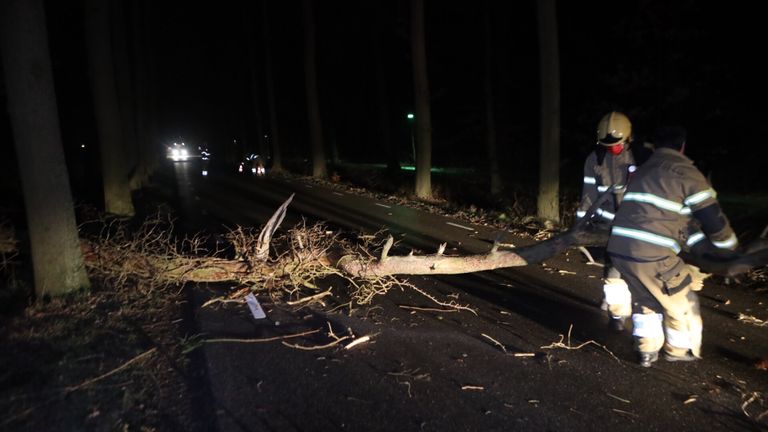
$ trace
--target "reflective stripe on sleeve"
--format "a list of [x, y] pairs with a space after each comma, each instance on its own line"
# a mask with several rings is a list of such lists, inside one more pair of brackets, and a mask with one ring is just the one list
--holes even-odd
[[586, 211], [582, 210], [577, 210], [576, 215], [577, 218], [584, 218], [582, 217], [586, 216]]
[[716, 247], [724, 249], [731, 249], [735, 247], [738, 243], [738, 240], [734, 233], [729, 238], [723, 241], [714, 241], [712, 242]]
[[662, 209], [684, 214], [684, 208], [682, 204], [669, 200], [660, 197], [652, 194], [633, 192], [629, 192], [624, 195], [623, 200], [626, 201], [631, 201], [651, 204]]
[[712, 188], [693, 194], [689, 196], [684, 199], [684, 204], [688, 206], [698, 204], [704, 201], [709, 198], [716, 198], [717, 194]]
[[612, 213], [602, 209], [597, 209], [596, 214], [601, 217], [607, 220], [612, 221], [615, 217], [616, 216]]
[[583, 180], [584, 184], [596, 184], [596, 178], [594, 177], [584, 176]]
[[614, 226], [612, 229], [612, 235], [616, 235], [625, 237], [632, 238], [654, 244], [660, 246], [669, 248], [675, 252], [675, 254], [679, 253], [681, 249], [678, 243], [673, 239], [652, 233], [646, 231]]
[[690, 235], [686, 243], [687, 246], [692, 246], [696, 244], [702, 240], [706, 237], [704, 233], [700, 231], [694, 234]]

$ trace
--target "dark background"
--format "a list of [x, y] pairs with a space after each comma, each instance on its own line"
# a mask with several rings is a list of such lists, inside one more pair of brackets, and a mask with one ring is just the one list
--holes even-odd
[[[659, 1], [613, 1], [558, 2], [561, 77], [562, 183], [578, 187], [583, 160], [594, 144], [596, 122], [607, 110], [618, 109], [628, 113], [640, 138], [662, 123], [682, 124], [689, 129], [689, 154], [720, 191], [763, 192], [768, 184], [763, 178], [766, 86], [762, 64], [764, 32], [758, 7], [749, 2]], [[236, 140], [259, 152], [258, 114], [262, 115], [263, 132], [269, 134], [265, 102], [254, 103], [250, 81], [254, 72], [264, 101], [262, 21], [262, 2], [221, 1], [210, 3], [164, 1], [141, 3], [145, 11], [141, 25], [148, 31], [159, 146], [180, 138], [195, 146], [207, 142], [215, 153]], [[392, 133], [401, 162], [410, 162], [410, 125], [404, 116], [414, 108], [409, 38], [409, 3], [404, 0], [372, 2], [340, 0], [316, 2], [318, 81], [327, 156], [351, 162], [385, 162], [378, 140], [376, 85], [371, 45], [376, 13], [385, 24], [384, 49]], [[426, 1], [427, 54], [432, 101], [433, 165], [485, 169], [485, 119], [483, 93], [486, 1]], [[538, 165], [539, 101], [538, 49], [535, 2], [491, 2], [493, 81], [501, 167], [507, 184], [535, 185]], [[98, 161], [92, 150], [96, 142], [85, 54], [82, 6], [75, 2], [47, 1], [46, 5], [63, 138], [72, 172], [86, 171]], [[300, 0], [267, 1], [283, 157], [298, 160], [309, 156], [303, 61], [303, 26]], [[8, 118], [2, 116], [2, 140], [9, 143]], [[5, 158], [3, 170], [13, 169], [13, 158]]]

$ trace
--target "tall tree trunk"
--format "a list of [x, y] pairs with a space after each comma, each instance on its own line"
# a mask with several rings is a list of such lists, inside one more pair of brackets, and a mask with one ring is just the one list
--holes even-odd
[[271, 144], [272, 158], [272, 171], [278, 172], [283, 170], [278, 129], [278, 121], [275, 90], [275, 82], [273, 76], [273, 68], [271, 52], [269, 24], [269, 18], [267, 4], [267, 0], [263, 0], [262, 16], [263, 22], [262, 29], [263, 33], [264, 53], [264, 75], [266, 87], [267, 104], [269, 112], [269, 126], [270, 132], [269, 136]]
[[309, 119], [311, 145], [313, 166], [312, 175], [317, 178], [327, 178], [327, 171], [325, 153], [323, 141], [322, 125], [319, 106], [319, 98], [317, 84], [316, 59], [315, 20], [313, 6], [313, 0], [304, 0], [303, 5], [305, 32], [305, 71], [306, 91]]
[[251, 134], [255, 133], [256, 142], [251, 144], [252, 150], [264, 158], [266, 154], [264, 143], [264, 129], [263, 124], [261, 96], [259, 75], [257, 66], [255, 45], [256, 46], [258, 37], [255, 32], [253, 23], [255, 18], [254, 10], [248, 6], [245, 6], [246, 10], [243, 14], [243, 30], [247, 38], [248, 59], [251, 95], [253, 110], [253, 121], [255, 131], [251, 130]]
[[157, 76], [153, 37], [155, 26], [153, 19], [156, 15], [153, 9], [155, 3], [150, 0], [136, 0], [134, 9], [135, 21], [138, 27], [134, 35], [135, 41], [134, 46], [136, 62], [137, 96], [137, 128], [141, 142], [140, 165], [144, 166], [146, 182], [149, 177], [166, 159], [165, 146], [159, 141]]
[[432, 129], [431, 125], [430, 96], [427, 69], [425, 39], [424, 0], [411, 0], [411, 44], [413, 68], [416, 111], [415, 115], [416, 133], [416, 144], [415, 193], [418, 198], [427, 199], [432, 198], [431, 175]]
[[492, 4], [490, 0], [486, 0], [485, 21], [485, 35], [486, 39], [485, 62], [485, 86], [486, 136], [490, 186], [491, 195], [496, 196], [501, 194], [502, 188], [497, 152], [497, 136], [495, 120], [494, 97], [492, 82], [492, 45], [491, 12]]
[[68, 174], [63, 149], [54, 88], [43, 2], [39, 0], [5, 0], [0, 7], [0, 29], [2, 40], [2, 53], [9, 111], [21, 180], [28, 223], [35, 282], [35, 292], [37, 296], [62, 294], [77, 289], [90, 287], [83, 261], [75, 218]]
[[540, 136], [540, 165], [539, 176], [538, 213], [539, 218], [554, 221], [559, 221], [559, 175], [560, 153], [560, 97], [558, 32], [555, 0], [540, 0], [536, 2], [538, 21], [541, 91]]
[[151, 113], [151, 98], [149, 94], [150, 78], [148, 66], [151, 62], [146, 58], [150, 55], [149, 48], [149, 27], [147, 22], [149, 15], [145, 1], [133, 2], [131, 11], [133, 28], [132, 37], [132, 45], [135, 95], [133, 99], [134, 103], [137, 154], [137, 168], [132, 181], [141, 186], [146, 185], [152, 172], [159, 163], [152, 135], [149, 129]]
[[379, 144], [385, 150], [388, 172], [394, 174], [399, 174], [400, 168], [396, 149], [394, 144], [391, 139], [388, 88], [388, 78], [385, 69], [385, 54], [386, 50], [384, 42], [385, 24], [383, 21], [385, 16], [382, 2], [375, 2], [372, 11], [375, 25], [372, 27], [372, 31], [375, 81], [377, 94], [376, 103], [377, 107], [378, 129]]
[[111, 12], [112, 32], [113, 69], [115, 73], [115, 81], [118, 99], [118, 106], [123, 134], [121, 142], [124, 150], [123, 154], [125, 158], [123, 162], [127, 169], [129, 190], [135, 190], [141, 187], [141, 179], [139, 173], [139, 149], [137, 144], [136, 115], [135, 58], [133, 60], [131, 47], [132, 39], [132, 32], [136, 30], [130, 26], [133, 17], [130, 13], [130, 8], [136, 6], [123, 0], [113, 0]]
[[122, 131], [110, 42], [108, 0], [87, 0], [86, 5], [86, 36], [88, 47], [88, 58], [100, 148], [105, 205], [106, 212], [121, 216], [132, 216], [134, 212], [129, 185], [129, 170], [125, 162], [124, 149], [122, 143]]

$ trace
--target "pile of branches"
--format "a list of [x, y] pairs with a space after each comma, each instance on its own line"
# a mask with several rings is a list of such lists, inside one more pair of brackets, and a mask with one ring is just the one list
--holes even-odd
[[[236, 282], [244, 288], [238, 292], [243, 296], [249, 292], [267, 292], [273, 297], [290, 296], [289, 301], [300, 302], [308, 289], [311, 295], [305, 298], [316, 299], [331, 292], [322, 293], [318, 282], [334, 275], [343, 279], [350, 288], [347, 294], [350, 306], [369, 304], [376, 295], [385, 293], [394, 286], [409, 287], [429, 296], [395, 275], [423, 275], [456, 274], [535, 264], [575, 246], [606, 244], [606, 232], [592, 229], [587, 217], [582, 219], [569, 230], [528, 246], [503, 251], [497, 242], [487, 253], [462, 256], [446, 256], [444, 244], [432, 255], [389, 256], [394, 239], [376, 243], [377, 235], [371, 241], [353, 242], [340, 238], [321, 224], [307, 226], [303, 222], [272, 241], [293, 197], [290, 196], [277, 210], [258, 234], [251, 229], [236, 227], [225, 236], [235, 253], [231, 256], [218, 249], [210, 251], [203, 248], [204, 239], [197, 237], [174, 241], [170, 222], [157, 219], [147, 221], [139, 229], [127, 230], [114, 224], [106, 224], [98, 238], [84, 245], [86, 264], [92, 272], [104, 279], [122, 285], [131, 280], [154, 287], [191, 282]], [[768, 262], [768, 249], [759, 244], [755, 251], [729, 256], [680, 254], [685, 260], [706, 272], [729, 276], [745, 273]], [[443, 303], [429, 297], [440, 305], [467, 309], [452, 302]], [[587, 213], [592, 214], [604, 197], [595, 202]]]
[[360, 236], [354, 241], [340, 236], [321, 223], [310, 225], [301, 223], [277, 235], [276, 231], [291, 200], [289, 198], [260, 231], [239, 226], [229, 229], [224, 246], [205, 247], [212, 243], [204, 236], [175, 239], [172, 219], [158, 215], [147, 220], [137, 227], [119, 221], [105, 222], [94, 238], [82, 240], [86, 265], [91, 275], [112, 286], [140, 286], [150, 290], [178, 286], [187, 282], [233, 282], [237, 289], [214, 301], [238, 301], [251, 292], [293, 304], [322, 303], [322, 298], [333, 294], [350, 308], [370, 304], [376, 296], [385, 294], [394, 287], [414, 289], [441, 306], [459, 309], [469, 309], [452, 301], [441, 301], [405, 280], [388, 275], [362, 277], [345, 271], [335, 264], [341, 255], [360, 263], [374, 262], [377, 258], [370, 251], [382, 248], [385, 240], [380, 236]]

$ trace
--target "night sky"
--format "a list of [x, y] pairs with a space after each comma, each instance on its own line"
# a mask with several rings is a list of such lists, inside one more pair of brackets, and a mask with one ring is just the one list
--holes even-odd
[[[638, 136], [663, 123], [682, 124], [689, 129], [689, 154], [720, 189], [764, 190], [768, 184], [758, 170], [766, 166], [761, 138], [766, 120], [764, 67], [760, 67], [763, 41], [762, 18], [747, 1], [718, 4], [702, 1], [558, 1], [561, 76], [562, 182], [578, 181], [584, 158], [594, 144], [595, 123], [608, 110], [619, 109], [631, 116]], [[148, 32], [155, 99], [157, 106], [158, 146], [179, 136], [195, 145], [206, 141], [214, 149], [237, 139], [258, 150], [258, 114], [268, 134], [263, 72], [262, 2], [125, 2], [128, 12], [138, 3], [144, 8], [140, 27]], [[318, 80], [327, 156], [334, 145], [342, 161], [385, 162], [378, 140], [376, 84], [372, 46], [376, 17], [383, 23], [383, 47], [392, 131], [402, 162], [408, 162], [410, 151], [409, 125], [404, 115], [414, 107], [409, 38], [409, 5], [406, 0], [379, 1], [316, 1]], [[432, 100], [433, 164], [484, 169], [484, 2], [426, 0], [427, 53]], [[491, 2], [493, 82], [501, 164], [507, 182], [535, 181], [538, 154], [539, 102], [538, 59], [535, 2]], [[71, 2], [48, 1], [49, 30], [64, 144], [70, 159], [81, 143], [94, 144], [96, 137], [87, 77], [82, 8]], [[308, 137], [303, 68], [303, 28], [301, 2], [297, 0], [267, 1], [281, 141], [285, 158], [308, 158]], [[250, 81], [254, 73], [259, 81], [260, 102], [255, 105]], [[9, 141], [7, 114], [2, 120], [4, 141]]]

